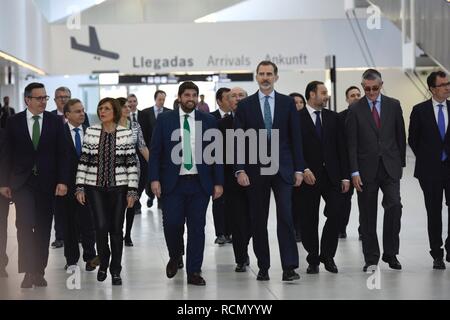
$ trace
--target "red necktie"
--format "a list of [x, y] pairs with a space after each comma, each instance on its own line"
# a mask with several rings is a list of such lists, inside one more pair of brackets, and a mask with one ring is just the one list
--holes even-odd
[[380, 118], [379, 114], [376, 107], [376, 101], [374, 101], [373, 104], [372, 110], [372, 114], [376, 127], [379, 129], [381, 125]]

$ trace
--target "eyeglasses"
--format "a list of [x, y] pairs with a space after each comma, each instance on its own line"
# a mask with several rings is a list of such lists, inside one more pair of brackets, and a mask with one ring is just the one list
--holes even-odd
[[450, 86], [450, 82], [446, 82], [448, 83], [443, 83], [439, 85], [436, 85], [435, 88], [445, 87]]
[[28, 96], [28, 98], [33, 99], [35, 99], [39, 101], [39, 102], [48, 101], [50, 97], [48, 96], [42, 96], [38, 97]]
[[70, 99], [70, 96], [57, 96], [59, 97], [55, 97], [55, 99], [62, 100], [66, 100]]
[[372, 92], [370, 91], [376, 92], [381, 89], [380, 88], [379, 86], [375, 86], [373, 87], [365, 87], [363, 88], [365, 92]]

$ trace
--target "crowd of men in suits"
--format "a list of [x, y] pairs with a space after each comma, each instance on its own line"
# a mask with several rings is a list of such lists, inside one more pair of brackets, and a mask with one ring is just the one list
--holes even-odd
[[[215, 95], [219, 109], [210, 114], [197, 108], [200, 89], [192, 82], [185, 82], [179, 86], [176, 111], [164, 107], [166, 93], [159, 90], [154, 94], [155, 106], [137, 111], [137, 98], [131, 94], [128, 101], [131, 111], [130, 120], [139, 122], [150, 153], [148, 164], [141, 158], [141, 193], [145, 190], [149, 197], [148, 206], [152, 206], [155, 195], [163, 213], [163, 228], [170, 258], [166, 268], [167, 278], [173, 278], [184, 265], [182, 256], [186, 253], [187, 283], [194, 285], [206, 285], [201, 273], [205, 240], [206, 211], [211, 197], [213, 201], [213, 214], [217, 244], [232, 243], [236, 262], [235, 272], [245, 272], [249, 263], [248, 247], [251, 238], [259, 270], [256, 280], [268, 282], [271, 262], [267, 227], [271, 192], [275, 198], [278, 241], [284, 282], [298, 280], [299, 257], [297, 243], [301, 241], [307, 253], [307, 274], [318, 273], [321, 262], [328, 272], [339, 273], [334, 260], [340, 238], [345, 238], [354, 189], [358, 196], [360, 234], [365, 262], [363, 271], [379, 263], [380, 258], [393, 269], [399, 270], [403, 267], [398, 259], [402, 210], [400, 191], [400, 181], [406, 162], [406, 133], [400, 102], [381, 93], [383, 82], [380, 72], [370, 68], [362, 74], [361, 86], [365, 95], [355, 85], [345, 91], [349, 107], [339, 114], [328, 109], [328, 92], [324, 82], [312, 81], [306, 86], [305, 97], [296, 93], [289, 97], [274, 90], [279, 75], [277, 66], [269, 61], [261, 61], [255, 71], [259, 90], [250, 96], [241, 88], [220, 88]], [[44, 276], [47, 263], [53, 211], [62, 220], [63, 239], [67, 266], [76, 264], [80, 256], [78, 242], [81, 233], [86, 270], [94, 270], [97, 265], [91, 217], [77, 203], [73, 193], [80, 143], [71, 131], [75, 128], [85, 129], [89, 123], [80, 100], [67, 104], [71, 92], [66, 87], [58, 88], [55, 94], [56, 116], [44, 111], [48, 97], [43, 87], [25, 89], [24, 97], [27, 109], [8, 119], [6, 129], [1, 131], [0, 220], [0, 276], [6, 276], [6, 227], [9, 201], [15, 201], [19, 251], [19, 271], [31, 276], [23, 281], [26, 287], [47, 285]], [[446, 73], [440, 71], [429, 74], [427, 81], [432, 98], [414, 107], [411, 116], [408, 141], [416, 157], [415, 175], [423, 191], [428, 218], [428, 232], [434, 269], [445, 269], [444, 248], [447, 253], [446, 260], [450, 262], [450, 240], [442, 241], [442, 199], [450, 195], [450, 139], [447, 135], [450, 103], [450, 82]], [[258, 155], [262, 145], [271, 156], [274, 141], [278, 150], [277, 171], [267, 174], [265, 169], [271, 165], [258, 156], [256, 162], [249, 160], [251, 147], [248, 141], [244, 142], [245, 160], [240, 163], [235, 150], [233, 164], [225, 161], [228, 151], [226, 130], [264, 132], [257, 136]], [[214, 139], [197, 141], [196, 135], [202, 136], [209, 129], [219, 129], [224, 139], [223, 161], [209, 163], [197, 158], [214, 143]], [[381, 255], [377, 234], [378, 192], [383, 191], [383, 251]], [[326, 221], [319, 240], [319, 208], [321, 197], [325, 202]], [[174, 161], [173, 154], [180, 154], [180, 161]], [[140, 204], [135, 204], [135, 213], [140, 212]], [[186, 250], [183, 236], [187, 229]], [[181, 130], [174, 140], [173, 132]]]

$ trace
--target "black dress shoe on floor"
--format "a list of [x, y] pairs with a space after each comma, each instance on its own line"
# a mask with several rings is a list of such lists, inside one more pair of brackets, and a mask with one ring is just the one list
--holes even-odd
[[341, 239], [346, 239], [347, 237], [347, 236], [346, 232], [341, 232], [338, 234], [338, 238]]
[[112, 285], [122, 285], [122, 280], [119, 274], [112, 274]]
[[215, 242], [215, 244], [224, 245], [227, 241], [224, 235], [219, 235], [215, 240], [214, 244]]
[[107, 270], [105, 270], [99, 269], [97, 275], [97, 280], [101, 282], [103, 282], [107, 277]]
[[0, 278], [8, 278], [8, 274], [5, 268], [0, 268]]
[[172, 278], [176, 275], [178, 270], [178, 266], [179, 258], [175, 259], [170, 259], [166, 267], [166, 274], [168, 278]]
[[206, 284], [205, 280], [201, 277], [200, 273], [191, 273], [193, 274], [188, 274], [187, 279], [187, 283], [190, 284], [198, 286], [205, 286]]
[[389, 256], [383, 255], [382, 257], [382, 261], [387, 262], [389, 266], [391, 269], [400, 270], [402, 269], [402, 267], [400, 263], [396, 257], [397, 256]]
[[178, 261], [178, 266], [177, 264], [178, 268], [178, 269], [182, 269], [184, 266], [183, 258], [181, 256]]
[[33, 277], [31, 273], [26, 273], [23, 280], [21, 284], [21, 288], [32, 288], [33, 286]]
[[124, 240], [124, 245], [128, 247], [130, 247], [134, 246], [134, 245], [130, 237], [125, 237]]
[[233, 241], [232, 240], [232, 236], [230, 235], [226, 235], [225, 237], [226, 243], [232, 243]]
[[338, 269], [335, 263], [333, 258], [324, 258], [320, 260], [324, 265], [325, 269], [329, 272], [334, 273], [338, 273]]
[[55, 240], [51, 245], [51, 247], [55, 249], [57, 248], [61, 248], [65, 245], [64, 244], [63, 240]]
[[437, 258], [439, 259], [434, 259], [433, 264], [433, 269], [443, 270], [446, 269], [445, 263], [444, 262], [442, 258]]
[[150, 208], [153, 206], [153, 200], [152, 199], [148, 199], [147, 202], [147, 207]]
[[373, 271], [377, 266], [377, 264], [370, 263], [366, 263], [363, 267], [363, 272], [368, 272], [366, 271], [370, 268], [368, 267], [372, 267], [370, 269]]
[[270, 280], [270, 279], [269, 275], [268, 270], [264, 270], [260, 269], [257, 276], [257, 280], [260, 281], [266, 281]]
[[320, 266], [316, 265], [309, 264], [308, 268], [307, 269], [307, 274], [318, 274], [319, 272], [319, 267]]
[[238, 263], [235, 268], [235, 272], [246, 272], [246, 264], [244, 263]]
[[293, 270], [285, 270], [284, 272], [283, 270], [282, 281], [291, 281], [298, 280], [300, 279], [300, 275]]
[[47, 287], [47, 285], [48, 285], [46, 280], [42, 274], [34, 274], [33, 277], [33, 282], [34, 286], [39, 287]]

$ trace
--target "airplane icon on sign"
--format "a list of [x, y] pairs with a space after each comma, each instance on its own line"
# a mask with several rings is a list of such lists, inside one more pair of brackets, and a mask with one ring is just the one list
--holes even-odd
[[92, 54], [96, 57], [93, 58], [100, 60], [100, 57], [104, 57], [116, 60], [119, 59], [120, 55], [118, 53], [101, 49], [99, 41], [95, 27], [89, 25], [89, 45], [85, 45], [79, 44], [73, 35], [70, 39], [71, 41], [71, 47], [72, 49]]

